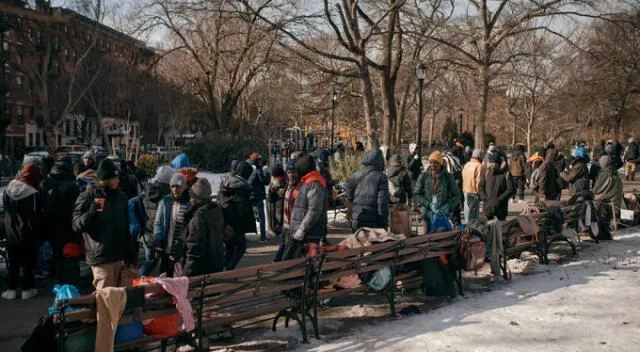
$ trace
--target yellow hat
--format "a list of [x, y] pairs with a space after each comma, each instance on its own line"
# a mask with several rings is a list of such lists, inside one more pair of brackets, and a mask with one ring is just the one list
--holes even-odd
[[438, 164], [443, 165], [444, 160], [443, 158], [443, 154], [439, 151], [435, 151], [431, 153], [428, 160], [431, 161], [436, 161]]

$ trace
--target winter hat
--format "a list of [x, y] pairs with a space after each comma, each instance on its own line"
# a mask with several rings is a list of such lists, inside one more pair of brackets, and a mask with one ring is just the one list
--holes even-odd
[[393, 154], [389, 160], [389, 162], [394, 166], [400, 166], [402, 163], [402, 159], [400, 155], [396, 154]]
[[289, 160], [286, 166], [286, 170], [287, 172], [291, 171], [295, 171], [296, 169], [296, 160]]
[[327, 149], [322, 148], [315, 151], [316, 157], [319, 162], [323, 162], [326, 163], [329, 161], [330, 153]]
[[94, 152], [90, 150], [86, 152], [85, 152], [83, 156], [83, 159], [89, 159], [94, 161], [95, 163], [96, 159], [96, 156]]
[[428, 160], [431, 161], [436, 161], [438, 164], [443, 165], [444, 159], [442, 152], [438, 151], [435, 151], [431, 153]]
[[602, 155], [599, 160], [599, 164], [602, 169], [608, 168], [611, 164], [611, 160], [609, 156], [607, 155]]
[[589, 189], [590, 182], [589, 179], [585, 178], [581, 178], [574, 183], [573, 187], [576, 192], [584, 191]]
[[415, 143], [410, 143], [409, 146], [409, 151], [410, 153], [414, 153], [417, 148], [417, 144]]
[[97, 175], [98, 179], [102, 181], [111, 179], [119, 177], [119, 172], [113, 161], [110, 159], [104, 159], [99, 165], [97, 171]]
[[33, 163], [28, 163], [23, 165], [21, 172], [16, 176], [16, 179], [35, 188], [39, 187], [41, 179], [41, 170], [39, 166]]
[[314, 159], [310, 156], [301, 156], [303, 157], [299, 157], [296, 161], [296, 169], [301, 177], [303, 177], [317, 168]]
[[284, 177], [286, 174], [282, 166], [282, 165], [277, 164], [279, 165], [276, 165], [272, 168], [271, 173], [273, 177]]
[[187, 183], [186, 177], [183, 175], [179, 173], [175, 173], [171, 178], [169, 185], [171, 186], [186, 187]]
[[235, 172], [236, 174], [246, 180], [248, 180], [251, 175], [253, 171], [252, 167], [249, 163], [245, 161], [240, 161], [236, 167]]
[[607, 154], [611, 154], [613, 153], [615, 149], [613, 144], [607, 144], [605, 148], [605, 153]]
[[491, 153], [493, 154], [489, 154], [488, 159], [490, 163], [500, 164], [501, 162], [501, 156], [497, 153]]
[[184, 167], [179, 169], [176, 173], [184, 175], [188, 184], [191, 184], [196, 181], [198, 170], [192, 167]]
[[232, 159], [231, 166], [231, 171], [237, 170], [236, 169], [236, 168], [238, 164], [240, 161], [236, 159], [234, 159], [233, 161]]
[[482, 159], [484, 156], [484, 151], [480, 149], [475, 149], [472, 154], [472, 157], [475, 158]]
[[60, 162], [55, 162], [51, 170], [50, 174], [53, 175], [73, 175], [73, 172], [70, 164], [65, 162], [62, 162], [58, 161]]
[[466, 154], [467, 153], [472, 153], [473, 149], [469, 146], [465, 146], [464, 150]]
[[191, 187], [190, 192], [190, 198], [196, 198], [202, 200], [207, 200], [211, 198], [212, 194], [212, 188], [208, 180], [204, 178], [198, 178], [195, 182]]
[[250, 160], [255, 161], [261, 159], [262, 159], [262, 157], [259, 153], [255, 152], [254, 152], [249, 156]]

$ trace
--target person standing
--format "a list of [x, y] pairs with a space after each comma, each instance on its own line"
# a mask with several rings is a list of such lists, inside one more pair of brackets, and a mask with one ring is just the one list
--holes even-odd
[[290, 160], [287, 164], [286, 169], [288, 180], [287, 188], [284, 196], [283, 217], [283, 228], [282, 241], [274, 258], [274, 261], [281, 261], [283, 257], [285, 249], [289, 245], [292, 238], [291, 227], [291, 215], [293, 207], [298, 196], [301, 184], [300, 183], [300, 178], [296, 169], [296, 160]]
[[420, 175], [423, 166], [422, 161], [418, 152], [417, 148], [417, 144], [411, 143], [409, 146], [409, 155], [406, 162], [407, 170], [412, 181], [414, 185]]
[[554, 148], [551, 148], [546, 151], [544, 162], [540, 166], [536, 184], [538, 191], [538, 197], [543, 200], [559, 200], [562, 191], [558, 182], [559, 175], [555, 166], [555, 162], [556, 153]]
[[510, 172], [513, 178], [516, 189], [513, 199], [515, 200], [517, 195], [519, 201], [523, 203], [524, 199], [525, 188], [526, 182], [525, 173], [527, 161], [525, 154], [525, 150], [524, 145], [518, 144], [513, 152], [511, 157], [510, 168]]
[[4, 192], [3, 201], [6, 213], [4, 222], [7, 239], [8, 271], [8, 289], [1, 294], [2, 298], [13, 301], [17, 296], [17, 289], [20, 283], [20, 273], [22, 269], [21, 295], [22, 299], [29, 299], [37, 296], [38, 291], [35, 287], [35, 272], [38, 253], [38, 244], [42, 237], [42, 203], [40, 191], [41, 170], [35, 163], [25, 163], [16, 177], [7, 186]]
[[281, 165], [277, 165], [272, 168], [272, 178], [268, 188], [267, 205], [269, 226], [268, 227], [273, 236], [280, 237], [283, 229], [283, 220], [284, 198], [287, 186], [287, 179], [285, 171]]
[[248, 161], [254, 170], [248, 180], [251, 187], [251, 202], [255, 213], [257, 214], [260, 225], [260, 243], [265, 243], [269, 242], [266, 231], [264, 201], [266, 198], [266, 194], [265, 187], [269, 185], [271, 176], [263, 170], [262, 163], [262, 156], [257, 153], [252, 153]]
[[72, 217], [74, 205], [79, 195], [79, 193], [71, 167], [66, 162], [56, 162], [52, 168], [51, 172], [43, 184], [43, 193], [44, 227], [48, 233], [53, 255], [53, 265], [55, 272], [56, 281], [60, 283], [64, 283], [63, 268], [62, 264], [63, 256], [63, 248], [68, 243], [81, 244], [81, 237], [73, 231], [72, 224]]
[[[389, 228], [389, 188], [387, 176], [384, 173], [384, 160], [382, 152], [378, 149], [374, 149], [367, 152], [361, 157], [361, 164], [365, 166], [350, 176], [347, 182], [346, 189], [347, 199], [352, 202], [352, 214], [351, 227], [354, 233], [358, 229], [362, 227], [381, 228]], [[298, 170], [300, 173], [300, 166]]]
[[188, 277], [219, 272], [224, 270], [224, 229], [225, 225], [221, 206], [211, 201], [212, 191], [210, 183], [205, 178], [198, 178], [189, 190], [191, 207], [185, 216], [185, 226], [181, 236], [184, 244], [184, 253], [182, 262], [183, 268], [183, 275]]
[[389, 182], [389, 189], [390, 197], [389, 201], [392, 206], [396, 206], [403, 209], [406, 208], [407, 203], [410, 204], [413, 196], [411, 179], [407, 170], [403, 167], [401, 155], [393, 154], [389, 161], [389, 167], [387, 167], [386, 172]]
[[634, 138], [630, 138], [627, 146], [624, 153], [625, 167], [625, 180], [635, 181], [635, 173], [637, 165], [640, 160], [640, 146]]
[[[153, 225], [153, 243], [149, 245], [145, 245], [145, 262], [139, 271], [142, 276], [149, 276], [157, 263], [156, 251], [160, 251], [167, 255], [171, 255], [175, 258], [175, 251], [181, 247], [180, 236], [185, 224], [185, 215], [190, 207], [186, 178], [183, 174], [174, 173], [169, 182], [170, 190], [170, 194], [162, 198], [158, 205]], [[161, 271], [171, 275], [173, 272], [173, 264], [166, 262], [169, 258], [165, 256], [161, 265]]]
[[478, 218], [480, 206], [480, 183], [484, 176], [485, 169], [482, 163], [484, 155], [482, 150], [475, 150], [470, 161], [465, 165], [462, 172], [463, 186], [463, 190], [465, 201], [464, 211], [465, 217], [465, 222], [468, 224], [471, 220], [475, 220]]
[[223, 180], [219, 190], [218, 200], [224, 215], [225, 223], [233, 229], [234, 235], [226, 242], [225, 257], [225, 266], [226, 270], [233, 270], [239, 263], [246, 251], [247, 246], [246, 233], [256, 231], [256, 225], [251, 200], [251, 186], [248, 179], [252, 174], [253, 170], [249, 163], [243, 161], [238, 163], [234, 172], [227, 178]]
[[137, 258], [137, 241], [129, 234], [129, 222], [127, 197], [119, 188], [119, 170], [110, 159], [105, 159], [99, 165], [97, 171], [98, 183], [90, 186], [87, 190], [79, 196], [75, 204], [73, 214], [73, 230], [83, 235], [86, 248], [86, 263], [91, 266], [93, 277], [93, 285], [96, 289], [119, 286], [120, 274], [125, 266], [135, 265]]
[[493, 154], [489, 160], [489, 168], [485, 171], [485, 176], [480, 183], [480, 197], [483, 202], [483, 213], [489, 220], [496, 218], [501, 221], [505, 220], [508, 214], [508, 202], [514, 192], [514, 187], [512, 178], [509, 172], [506, 168], [501, 168], [502, 159], [499, 155]]
[[300, 177], [300, 188], [291, 213], [291, 224], [292, 240], [285, 252], [284, 259], [293, 259], [301, 255], [304, 244], [311, 243], [319, 244], [325, 234], [328, 205], [326, 194], [326, 182], [316, 167], [313, 157], [309, 156], [306, 156], [296, 159], [296, 168], [297, 172]]
[[460, 203], [460, 192], [453, 176], [449, 174], [444, 166], [444, 157], [440, 151], [434, 151], [429, 157], [429, 166], [425, 172], [421, 174], [417, 181], [414, 196], [417, 202], [421, 207], [423, 219], [425, 223], [425, 233], [429, 233], [432, 215], [442, 215], [447, 216], [450, 210], [455, 208]]
[[74, 172], [76, 176], [81, 174], [87, 171], [88, 170], [95, 170], [96, 166], [96, 156], [94, 152], [90, 150], [83, 154], [82, 160], [83, 161], [74, 166]]

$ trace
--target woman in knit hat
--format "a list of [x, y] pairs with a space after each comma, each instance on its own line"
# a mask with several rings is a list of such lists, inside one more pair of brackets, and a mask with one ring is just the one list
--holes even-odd
[[3, 196], [4, 207], [6, 212], [5, 225], [7, 239], [8, 265], [8, 289], [2, 293], [2, 298], [10, 300], [16, 299], [18, 286], [20, 282], [20, 269], [23, 274], [21, 285], [22, 291], [21, 295], [22, 299], [29, 299], [35, 297], [38, 293], [35, 284], [34, 270], [36, 266], [38, 251], [37, 245], [42, 236], [41, 196], [39, 192], [39, 187], [41, 179], [41, 170], [35, 163], [28, 163], [23, 165], [21, 172], [7, 186]]

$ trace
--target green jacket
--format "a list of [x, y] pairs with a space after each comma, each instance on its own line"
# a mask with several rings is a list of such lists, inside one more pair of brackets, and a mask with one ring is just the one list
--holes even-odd
[[596, 199], [601, 199], [605, 198], [612, 202], [616, 208], [626, 208], [623, 199], [624, 195], [623, 190], [623, 184], [621, 178], [613, 168], [609, 167], [601, 170], [595, 183], [593, 189]]
[[450, 174], [443, 168], [441, 171], [435, 192], [433, 187], [434, 181], [430, 171], [430, 169], [428, 169], [418, 177], [414, 193], [414, 199], [421, 205], [425, 219], [427, 214], [437, 211], [439, 209], [433, 209], [431, 204], [433, 200], [434, 192], [437, 197], [437, 206], [439, 208], [446, 204], [449, 210], [453, 209], [459, 204], [461, 195], [459, 188], [453, 176]]

